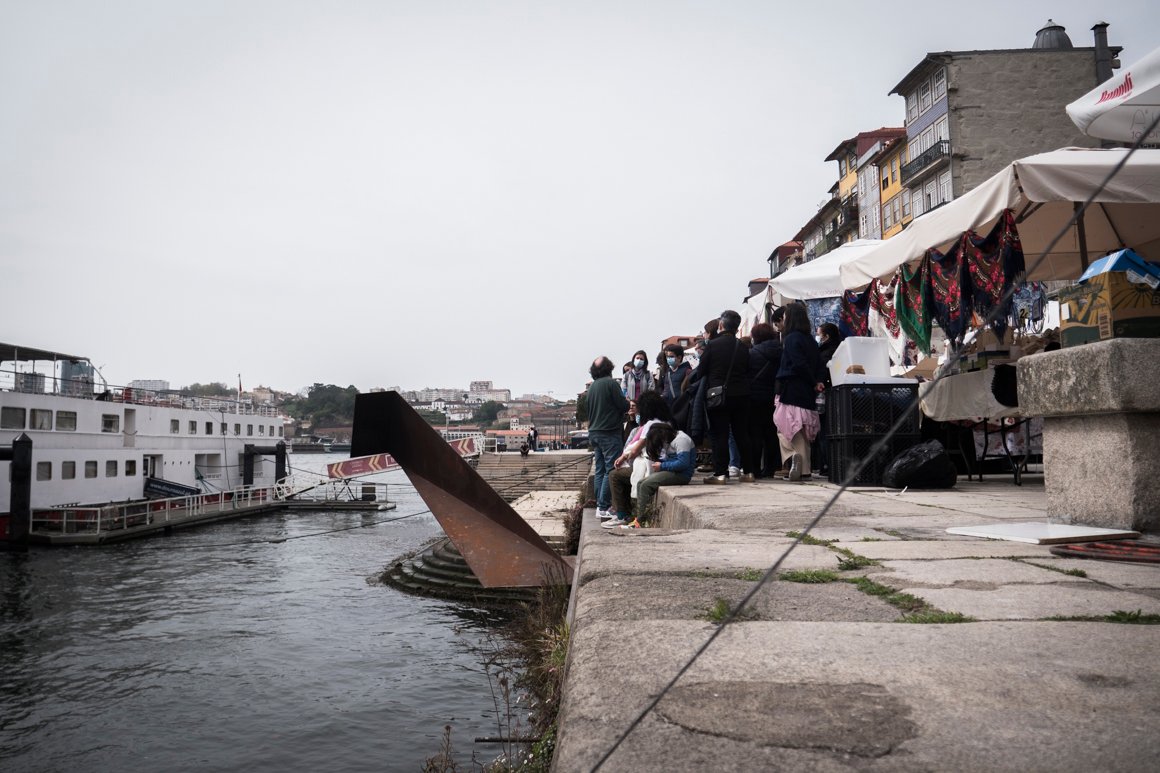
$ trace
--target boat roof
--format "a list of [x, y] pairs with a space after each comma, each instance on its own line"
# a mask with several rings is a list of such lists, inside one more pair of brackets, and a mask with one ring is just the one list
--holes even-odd
[[57, 361], [61, 360], [82, 361], [88, 361], [87, 357], [80, 356], [29, 347], [19, 346], [6, 343], [0, 343], [0, 361], [37, 361], [46, 360]]

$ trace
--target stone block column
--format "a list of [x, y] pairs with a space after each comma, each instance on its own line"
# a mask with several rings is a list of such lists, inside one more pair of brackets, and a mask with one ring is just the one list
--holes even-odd
[[1043, 445], [1045, 480], [1049, 516], [1060, 522], [1101, 527], [1160, 532], [1160, 339], [1116, 339], [1030, 356], [1018, 360], [1018, 396], [1022, 414], [1044, 416]]

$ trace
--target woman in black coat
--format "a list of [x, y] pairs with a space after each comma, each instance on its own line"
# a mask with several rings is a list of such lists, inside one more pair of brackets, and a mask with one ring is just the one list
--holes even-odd
[[765, 323], [758, 323], [751, 331], [752, 346], [749, 355], [749, 370], [751, 374], [750, 403], [751, 441], [753, 445], [753, 464], [757, 468], [756, 477], [772, 477], [781, 466], [781, 457], [777, 434], [773, 421], [776, 378], [780, 365], [782, 346], [772, 326]]
[[816, 403], [817, 394], [825, 389], [820, 356], [805, 306], [798, 302], [786, 306], [783, 328], [783, 349], [780, 366], [777, 376], [780, 389], [774, 416], [783, 458], [790, 461], [790, 480], [799, 480], [810, 475], [811, 466], [810, 447], [819, 432], [820, 424]]

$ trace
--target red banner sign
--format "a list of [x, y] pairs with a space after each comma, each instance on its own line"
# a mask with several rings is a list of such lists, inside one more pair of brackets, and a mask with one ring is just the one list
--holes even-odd
[[[401, 468], [392, 455], [384, 453], [348, 459], [327, 465], [328, 476], [332, 479], [345, 479], [373, 474]], [[478, 453], [475, 437], [469, 437], [452, 441], [448, 444], [462, 457], [473, 456]]]

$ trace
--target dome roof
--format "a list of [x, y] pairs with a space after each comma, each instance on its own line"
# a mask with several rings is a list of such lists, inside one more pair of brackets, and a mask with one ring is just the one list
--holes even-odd
[[1073, 45], [1063, 26], [1056, 24], [1049, 18], [1046, 25], [1037, 31], [1036, 37], [1032, 45], [1032, 49], [1072, 49]]

